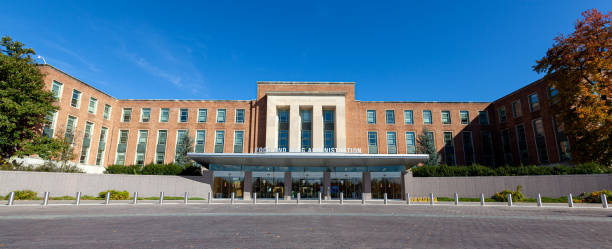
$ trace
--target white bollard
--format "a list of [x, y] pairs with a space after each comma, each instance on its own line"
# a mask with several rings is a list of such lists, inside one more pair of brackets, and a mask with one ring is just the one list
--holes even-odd
[[14, 202], [15, 192], [10, 192], [9, 196], [8, 205], [11, 206], [12, 206]]
[[343, 205], [343, 192], [340, 192], [340, 205]]
[[410, 195], [408, 192], [406, 195], [406, 203], [407, 205], [411, 205]]
[[131, 204], [135, 204], [133, 205], [137, 204], [138, 200], [138, 192], [134, 192], [133, 197], [133, 203]]
[[456, 191], [454, 194], [454, 205], [456, 205], [456, 207], [459, 203], [459, 199], [458, 194]]
[[208, 204], [211, 204], [212, 202], [212, 193], [210, 192], [208, 192]]
[[480, 202], [481, 206], [485, 206], [485, 200], [484, 193], [481, 193], [481, 195]]
[[319, 205], [323, 204], [322, 203], [322, 193], [320, 192], [318, 192], [318, 197]]
[[602, 193], [601, 197], [602, 203], [602, 207], [604, 208], [608, 208], [608, 204], [607, 197], [605, 193]]
[[434, 205], [434, 197], [433, 193], [430, 193], [430, 205]]
[[257, 193], [253, 193], [253, 204], [256, 204], [257, 202]]
[[105, 205], [109, 205], [110, 203], [110, 192], [107, 192], [105, 198]]
[[185, 192], [184, 199], [184, 204], [187, 204], [188, 202], [188, 192]]
[[538, 193], [537, 200], [537, 205], [538, 207], [542, 207], [542, 204], [541, 195], [542, 194]]
[[384, 193], [384, 205], [387, 205], [388, 204], [387, 193]]
[[81, 192], [76, 192], [76, 198], [75, 205], [78, 205], [76, 206], [80, 205], [81, 196]]
[[235, 192], [232, 192], [231, 197], [231, 204], [235, 204]]
[[574, 207], [572, 195], [573, 194], [569, 193], [568, 198], [568, 205], [571, 209], [572, 208]]
[[44, 195], [43, 206], [47, 206], [48, 204], [49, 196], [49, 192], [45, 192]]
[[163, 205], [164, 197], [164, 192], [160, 192], [159, 204], [162, 205]]
[[508, 206], [512, 207], [511, 206], [513, 205], [512, 200], [512, 195], [510, 194], [507, 195], [508, 202]]
[[278, 205], [279, 199], [279, 194], [277, 191], [275, 194], [275, 205]]

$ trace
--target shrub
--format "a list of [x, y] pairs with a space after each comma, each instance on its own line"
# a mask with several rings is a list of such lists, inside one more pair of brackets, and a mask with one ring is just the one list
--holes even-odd
[[202, 174], [202, 168], [201, 166], [197, 166], [193, 165], [185, 168], [180, 174], [180, 175], [191, 176], [201, 176]]
[[[17, 200], [33, 200], [37, 198], [37, 192], [35, 192], [31, 190], [21, 190], [17, 191], [14, 191], [15, 193], [14, 199]], [[6, 195], [5, 199], [9, 199], [10, 193]]]
[[105, 174], [141, 174], [142, 168], [141, 166], [137, 165], [130, 165], [126, 166], [122, 165], [109, 165], [105, 170]]
[[607, 197], [608, 203], [612, 203], [612, 190], [599, 190], [601, 191], [597, 191], [589, 193], [584, 193], [579, 196], [579, 198], [583, 201], [581, 202], [590, 203], [600, 203], [602, 202], [601, 197], [604, 193]]
[[185, 169], [183, 168], [185, 167], [174, 164], [169, 164], [165, 165], [161, 164], [148, 164], [150, 165], [145, 165], [142, 170], [142, 174], [145, 175], [179, 175]]
[[123, 191], [112, 190], [109, 190], [101, 192], [99, 194], [100, 199], [101, 198], [106, 198], [106, 193], [109, 192], [110, 192], [110, 199], [113, 200], [128, 200], [129, 198], [129, 192], [125, 190]]
[[500, 192], [494, 194], [491, 198], [497, 201], [501, 201], [504, 202], [508, 201], [508, 194], [512, 194], [512, 200], [515, 201], [520, 201], [524, 199], [524, 196], [521, 191], [522, 191], [522, 185], [518, 185], [515, 192], [507, 189]]
[[503, 167], [493, 168], [480, 165], [462, 166], [449, 166], [445, 165], [416, 167], [412, 168], [413, 177], [440, 177], [463, 176], [510, 176], [533, 175], [557, 175], [580, 174], [595, 174], [612, 173], [612, 168], [600, 165], [596, 163], [586, 163], [584, 164], [579, 164], [573, 167], [563, 165], [551, 166], [525, 166], [511, 167], [507, 166]]

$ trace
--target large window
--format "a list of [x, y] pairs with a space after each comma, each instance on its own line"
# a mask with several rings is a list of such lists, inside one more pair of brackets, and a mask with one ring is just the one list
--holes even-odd
[[69, 144], [72, 144], [73, 140], [74, 133], [75, 133], [77, 118], [73, 116], [68, 116], [67, 122], [66, 124], [66, 128], [64, 136], [68, 141]]
[[467, 165], [472, 165], [474, 162], [474, 152], [472, 138], [472, 133], [469, 131], [466, 131], [462, 132], [462, 138], [464, 154], [464, 164]]
[[120, 130], [119, 134], [119, 138], [118, 142], [116, 159], [115, 164], [120, 165], [124, 165], [125, 163], [125, 158], [127, 145], [128, 139], [129, 130]]
[[470, 120], [469, 115], [469, 111], [465, 110], [461, 110], [463, 111], [460, 111], [460, 118], [461, 124], [469, 124]]
[[511, 147], [510, 138], [510, 134], [509, 129], [505, 129], [501, 131], [501, 133], [502, 147], [504, 155], [504, 161], [506, 165], [513, 165], [513, 161]]
[[216, 122], [219, 123], [225, 123], [226, 121], [226, 109], [217, 109], [217, 113]]
[[156, 150], [156, 156], [155, 160], [156, 164], [164, 164], [165, 160], [165, 154], [167, 138], [167, 130], [159, 130], [158, 133], [157, 143]]
[[373, 131], [369, 131], [371, 132], [368, 132], [368, 153], [371, 154], [377, 154], [378, 152], [377, 136], [377, 132]]
[[235, 123], [244, 123], [245, 117], [245, 110], [243, 109], [236, 109], [236, 112]]
[[81, 149], [80, 159], [79, 162], [85, 165], [88, 161], [91, 142], [92, 133], [93, 127], [93, 123], [89, 122], [86, 122]]
[[529, 102], [530, 110], [531, 112], [539, 110], [540, 108], [538, 96], [535, 92], [534, 94], [529, 95]]
[[386, 110], [386, 116], [385, 114], [386, 118], [386, 123], [389, 124], [395, 124], [395, 114], [394, 110]]
[[207, 120], [207, 109], [199, 109], [198, 112], [198, 122], [201, 123], [205, 123]]
[[423, 123], [426, 124], [432, 124], [432, 112], [429, 110], [424, 110], [423, 113]]
[[555, 115], [553, 118], [553, 123], [555, 131], [557, 143], [557, 147], [560, 155], [560, 161], [567, 161], [571, 159], [570, 147], [569, 142], [567, 135], [565, 135], [564, 130], [564, 123], [562, 122], [558, 122], [558, 116]]
[[404, 113], [404, 123], [407, 124], [413, 124], [414, 120], [413, 119], [413, 110], [405, 110]]
[[278, 120], [279, 124], [278, 131], [278, 147], [279, 151], [286, 152], [290, 151], [289, 150], [289, 110], [278, 110]]
[[481, 141], [481, 147], [482, 151], [481, 155], [481, 163], [482, 165], [491, 166], [495, 166], [494, 161], [493, 145], [492, 140], [491, 132], [489, 131], [481, 131], [480, 135]]
[[519, 151], [520, 162], [524, 165], [530, 164], [529, 163], [529, 156], [526, 138], [526, 134], [525, 129], [523, 124], [521, 124], [516, 126], [517, 139], [517, 143]]
[[141, 111], [141, 122], [148, 122], [150, 121], [151, 109], [149, 108], [142, 108]]
[[390, 154], [397, 154], [396, 132], [387, 132], [387, 153]]
[[55, 81], [54, 80], [52, 84], [52, 88], [51, 90], [54, 98], [58, 100], [61, 98], [62, 91], [63, 85], [62, 83]]
[[132, 108], [123, 108], [122, 116], [122, 120], [120, 121], [125, 122], [130, 122], [131, 120]]
[[186, 130], [178, 130], [177, 133], [175, 152], [175, 154], [174, 161], [177, 162], [179, 150], [180, 147], [183, 146], [185, 141], [186, 141], [185, 138], [188, 137], [188, 131]]
[[148, 131], [146, 130], [140, 130], [139, 132], [137, 148], [136, 155], [135, 164], [138, 165], [144, 165], [145, 161], [146, 149], [148, 138]]
[[335, 120], [334, 116], [335, 114], [334, 110], [323, 110], [324, 132], [324, 148], [327, 149], [335, 148]]
[[548, 162], [548, 157], [546, 141], [545, 132], [542, 119], [540, 118], [532, 121], [533, 128], [535, 137], [536, 147], [538, 155], [539, 163], [542, 164], [547, 164]]
[[447, 165], [454, 165], [456, 164], [455, 159], [455, 153], [454, 149], [453, 136], [452, 132], [443, 132], [444, 144], [445, 144], [444, 149], [445, 157], [445, 161]]
[[188, 109], [186, 108], [182, 108], [178, 111], [180, 112], [179, 115], [179, 122], [184, 123], [186, 123], [188, 120]]
[[244, 132], [245, 131], [235, 131], [234, 134], [234, 153], [242, 153], [243, 151]]
[[88, 112], [92, 114], [95, 114], [97, 109], [97, 99], [96, 99], [92, 97], [90, 97], [90, 99], [88, 107]]
[[375, 124], [376, 122], [376, 111], [374, 110], [367, 110], [367, 123], [370, 124]]
[[554, 86], [549, 86], [548, 89], [549, 98], [550, 98], [552, 104], [555, 104], [559, 102], [560, 100], [558, 93], [558, 90], [553, 87]]
[[488, 112], [486, 111], [479, 111], [479, 121], [480, 125], [489, 125], [489, 121]]
[[53, 139], [55, 126], [56, 125], [57, 111], [56, 112], [50, 113], [49, 112], [46, 116], [46, 121], [48, 122], [44, 124], [43, 128], [42, 135]]
[[521, 109], [521, 105], [520, 100], [517, 100], [512, 103], [512, 105], [513, 117], [516, 118], [521, 116], [522, 114]]
[[507, 115], [505, 106], [500, 106], [502, 107], [498, 108], [499, 119], [500, 123], [505, 123], [507, 120]]
[[224, 138], [225, 132], [223, 131], [216, 131], [215, 136], [215, 143], [214, 152], [217, 153], [223, 153], [224, 147]]
[[160, 111], [160, 118], [159, 122], [168, 122], [169, 118], [170, 111], [169, 108], [161, 108]]
[[195, 152], [198, 153], [203, 153], [205, 148], [205, 130], [200, 130], [196, 131], [196, 139]]
[[312, 110], [300, 110], [301, 126], [301, 150], [304, 152], [309, 152], [312, 148]]
[[105, 120], [109, 120], [110, 118], [112, 107], [110, 105], [106, 104], [105, 104], [104, 108], [103, 117]]
[[407, 132], [405, 133], [406, 139], [406, 143], [407, 149], [406, 153], [409, 154], [415, 154], [416, 152], [415, 133], [413, 132]]
[[451, 116], [450, 111], [441, 111], [442, 124], [451, 124]]
[[81, 94], [83, 94], [79, 91], [75, 89], [73, 89], [73, 92], [71, 100], [71, 106], [77, 108], [79, 108], [80, 104]]
[[102, 126], [99, 138], [99, 141], [97, 153], [96, 160], [95, 164], [99, 166], [103, 165], [104, 160], [104, 156], [106, 145], [106, 141], [108, 130], [108, 128]]

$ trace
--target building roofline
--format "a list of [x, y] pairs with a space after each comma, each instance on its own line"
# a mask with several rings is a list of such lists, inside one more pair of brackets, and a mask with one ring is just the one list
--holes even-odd
[[327, 82], [307, 81], [257, 81], [257, 84], [265, 84], [276, 85], [274, 84], [283, 85], [355, 85], [355, 82]]
[[45, 66], [55, 70], [75, 80], [76, 80], [85, 85], [92, 88], [97, 91], [113, 99], [117, 100], [116, 98], [101, 90], [83, 81], [78, 78], [67, 73], [57, 68], [52, 65], [48, 64], [36, 64], [36, 66], [43, 67]]
[[189, 99], [118, 99], [118, 101], [158, 101], [163, 102], [161, 101], [174, 102], [250, 102], [255, 100], [207, 100], [201, 99], [203, 100]]
[[491, 102], [497, 102], [504, 99], [509, 97], [533, 85], [540, 83], [545, 80], [546, 76], [543, 77], [528, 84], [522, 87], [507, 94]]
[[368, 101], [356, 100], [357, 102], [368, 103], [452, 103], [468, 103], [485, 104], [489, 104], [493, 102], [483, 101]]

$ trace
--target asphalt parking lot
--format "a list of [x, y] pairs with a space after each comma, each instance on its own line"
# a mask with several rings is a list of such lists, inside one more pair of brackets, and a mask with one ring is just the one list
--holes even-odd
[[87, 206], [57, 205], [43, 207], [39, 205], [0, 207], [0, 248], [243, 248], [268, 248], [272, 247], [311, 248], [335, 247], [424, 248], [612, 248], [612, 209], [595, 208], [533, 207], [476, 206], [428, 205], [316, 205], [232, 205], [224, 204], [208, 205], [204, 204], [184, 205], [127, 205], [91, 205]]

